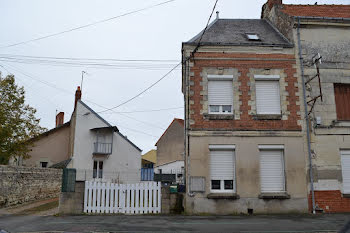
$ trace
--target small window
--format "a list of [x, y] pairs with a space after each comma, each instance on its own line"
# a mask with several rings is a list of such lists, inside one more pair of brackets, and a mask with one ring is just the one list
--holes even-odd
[[101, 178], [99, 179], [103, 178], [103, 161], [94, 161], [93, 168], [93, 178]]
[[334, 84], [335, 102], [336, 106], [337, 120], [350, 120], [350, 84]]
[[214, 190], [219, 190], [222, 188], [220, 187], [221, 185], [220, 186], [221, 181], [219, 180], [211, 180], [211, 188]]
[[232, 114], [233, 104], [233, 85], [232, 80], [209, 80], [208, 83], [208, 95], [209, 113], [218, 114]]
[[48, 166], [48, 162], [40, 162], [40, 167], [43, 168], [47, 168]]
[[253, 33], [248, 33], [250, 34], [247, 33], [246, 35], [249, 40], [257, 40], [255, 41], [260, 40], [259, 36], [258, 35]]
[[210, 149], [210, 168], [211, 188], [211, 192], [216, 193], [231, 193], [235, 192], [235, 164], [235, 157], [234, 150], [223, 147], [221, 148]]
[[281, 114], [280, 91], [279, 85], [279, 81], [277, 80], [271, 80], [267, 81], [263, 80], [256, 80], [256, 102], [257, 114], [266, 115], [277, 115]]

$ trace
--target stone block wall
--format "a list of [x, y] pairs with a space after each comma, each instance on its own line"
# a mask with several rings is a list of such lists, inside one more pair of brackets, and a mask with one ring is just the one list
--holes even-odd
[[85, 186], [85, 182], [83, 181], [77, 181], [75, 184], [75, 192], [64, 192], [60, 193], [59, 206], [59, 213], [62, 214], [79, 214], [83, 213], [84, 199]]
[[41, 168], [21, 167], [0, 165], [0, 207], [5, 207], [9, 206], [38, 200], [51, 198], [58, 197], [61, 189], [62, 175], [62, 170], [60, 169]]
[[161, 192], [162, 193], [161, 200], [161, 213], [164, 214], [181, 214], [183, 211], [183, 195], [185, 194], [179, 193], [170, 193], [170, 188], [168, 187], [162, 187]]

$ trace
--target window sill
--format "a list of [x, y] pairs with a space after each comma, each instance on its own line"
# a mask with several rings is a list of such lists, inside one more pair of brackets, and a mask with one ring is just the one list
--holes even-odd
[[284, 193], [261, 193], [259, 196], [260, 199], [290, 199], [290, 195], [286, 193], [282, 192]]
[[204, 119], [215, 120], [234, 120], [234, 115], [232, 113], [228, 114], [215, 114], [209, 113], [211, 114], [205, 113], [207, 114], [203, 114], [204, 118]]
[[210, 199], [237, 199], [241, 198], [235, 193], [211, 193], [207, 195], [207, 198]]
[[258, 114], [252, 117], [256, 120], [280, 120], [282, 119], [282, 115], [280, 114]]

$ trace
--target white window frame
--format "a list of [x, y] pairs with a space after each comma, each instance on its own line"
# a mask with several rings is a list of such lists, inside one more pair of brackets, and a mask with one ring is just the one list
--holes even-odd
[[209, 145], [209, 151], [218, 150], [232, 151], [233, 153], [233, 166], [234, 164], [233, 172], [234, 170], [233, 179], [233, 189], [227, 189], [227, 191], [224, 187], [224, 181], [226, 180], [220, 180], [220, 189], [212, 189], [212, 185], [211, 174], [209, 174], [209, 179], [210, 193], [232, 193], [232, 194], [236, 193], [236, 156], [235, 145]]
[[[282, 193], [286, 193], [287, 192], [286, 181], [285, 161], [285, 149], [284, 145], [258, 145], [259, 153], [259, 164], [261, 160], [260, 156], [260, 151], [269, 150], [277, 150], [282, 152], [282, 162], [283, 180], [283, 191], [279, 191]], [[268, 192], [262, 192], [261, 171], [261, 165], [258, 166], [260, 166], [259, 171], [260, 169], [260, 191], [263, 193], [270, 193]], [[270, 192], [273, 193], [275, 192]]]
[[[105, 165], [104, 160], [94, 159], [93, 162], [93, 179], [103, 179], [104, 177], [104, 167]], [[99, 170], [100, 172], [99, 164], [102, 163], [102, 177], [99, 177]], [[97, 162], [96, 175], [96, 177], [94, 177], [94, 163]]]
[[281, 91], [279, 83], [280, 77], [280, 75], [254, 75], [255, 83], [256, 83], [260, 81], [277, 81], [278, 83], [279, 100], [280, 112], [276, 113], [276, 112], [271, 113], [267, 112], [261, 113], [258, 112], [258, 103], [257, 99], [258, 99], [256, 87], [255, 86], [256, 104], [256, 109], [257, 115], [281, 115], [282, 106], [281, 95]]
[[[208, 95], [208, 113], [211, 114], [229, 115], [233, 115], [234, 113], [234, 109], [233, 100], [234, 96], [233, 89], [233, 84], [232, 87], [232, 101], [231, 105], [210, 105], [209, 100], [209, 92]], [[207, 75], [208, 83], [209, 86], [209, 81], [232, 81], [233, 83], [233, 75], [209, 75], [211, 74]], [[212, 112], [210, 106], [219, 106], [219, 112]], [[223, 110], [223, 106], [231, 106], [231, 112], [224, 112]]]

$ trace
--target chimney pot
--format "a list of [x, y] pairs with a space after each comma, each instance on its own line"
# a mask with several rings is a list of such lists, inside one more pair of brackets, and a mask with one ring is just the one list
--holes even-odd
[[78, 86], [75, 94], [75, 99], [74, 108], [75, 110], [78, 100], [82, 99], [81, 98], [82, 94], [80, 87], [81, 86]]
[[58, 127], [62, 125], [63, 125], [64, 121], [64, 112], [59, 112], [56, 116], [56, 127]]
[[282, 0], [268, 0], [267, 4], [268, 2], [268, 6], [270, 10], [274, 5], [282, 5]]

